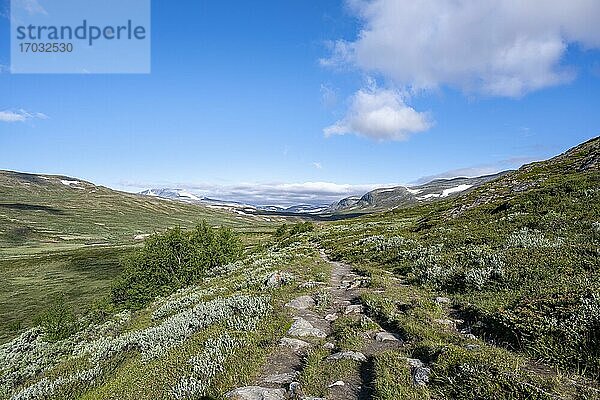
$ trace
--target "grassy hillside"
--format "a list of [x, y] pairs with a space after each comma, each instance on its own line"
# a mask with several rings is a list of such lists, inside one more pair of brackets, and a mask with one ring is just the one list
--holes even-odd
[[[162, 399], [237, 398], [251, 389], [275, 398], [380, 399], [600, 399], [600, 207], [600, 139], [596, 138], [550, 161], [528, 165], [458, 198], [344, 221], [281, 228], [260, 243], [254, 242], [239, 261], [212, 269], [188, 287], [155, 300], [139, 310], [104, 307], [79, 317], [76, 331], [54, 341], [44, 325], [27, 330], [0, 348], [0, 398]], [[179, 266], [166, 261], [165, 270]]]
[[201, 220], [205, 220], [214, 225], [227, 225], [243, 231], [260, 231], [270, 223], [265, 217], [245, 216], [222, 210], [211, 209], [203, 206], [163, 200], [116, 191], [73, 178], [58, 176], [25, 174], [16, 172], [0, 171], [0, 256], [21, 255], [43, 250], [61, 250], [84, 246], [134, 244], [136, 236], [147, 234], [173, 226], [191, 227]]
[[[322, 231], [318, 239], [335, 257], [350, 262], [372, 278], [372, 286], [383, 288], [381, 293], [363, 293], [362, 298], [371, 316], [381, 323], [389, 325], [410, 343], [401, 353], [407, 357], [427, 358], [438, 380], [418, 398], [525, 398], [521, 378], [538, 376], [557, 377], [563, 374], [580, 374], [592, 380], [600, 378], [600, 154], [600, 140], [596, 138], [546, 162], [534, 163], [480, 188], [458, 200], [336, 224]], [[460, 342], [468, 334], [479, 339], [480, 352], [466, 352]], [[383, 372], [374, 378], [382, 391], [393, 384], [393, 378]], [[570, 398], [580, 391], [576, 385], [567, 391], [555, 393], [560, 398]], [[513, 354], [524, 357], [515, 372], [513, 363], [508, 361]], [[526, 398], [545, 398], [540, 391], [533, 391]], [[600, 392], [592, 391], [581, 398], [597, 398]], [[432, 300], [440, 296], [447, 297], [449, 302], [437, 303]], [[511, 392], [513, 396], [492, 394], [498, 390]], [[402, 283], [398, 288], [391, 279], [396, 279]], [[381, 369], [390, 368], [385, 359]], [[448, 316], [440, 318], [440, 310]]]
[[[141, 244], [145, 235], [174, 226], [189, 228], [204, 220], [213, 225], [225, 225], [246, 233], [245, 239], [250, 242], [271, 230], [272, 223], [267, 217], [245, 216], [221, 210], [120, 192], [69, 177], [0, 171], [0, 283], [0, 343], [31, 325], [38, 314], [58, 298], [62, 298], [70, 305], [82, 311], [105, 296], [114, 278], [120, 271], [119, 260], [135, 246]], [[274, 222], [278, 217], [270, 217]]]

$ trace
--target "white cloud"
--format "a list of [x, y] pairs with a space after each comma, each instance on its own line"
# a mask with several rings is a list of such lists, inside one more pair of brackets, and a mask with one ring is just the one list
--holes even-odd
[[331, 57], [320, 61], [322, 65], [352, 65], [364, 71], [380, 73], [391, 79], [399, 86], [417, 89], [429, 89], [441, 86], [451, 86], [465, 91], [501, 96], [520, 96], [535, 90], [567, 82], [573, 79], [574, 71], [560, 63], [570, 43], [589, 48], [600, 48], [600, 0], [549, 1], [545, 0], [499, 0], [481, 1], [459, 0], [375, 0], [371, 1], [348, 0], [350, 7], [361, 19], [363, 26], [356, 40], [335, 42]]
[[362, 89], [356, 92], [352, 98], [350, 106], [345, 117], [334, 124], [324, 129], [325, 136], [337, 135], [354, 134], [378, 140], [406, 140], [410, 134], [427, 130], [431, 127], [432, 123], [427, 113], [418, 112], [405, 104], [401, 96], [397, 91], [373, 87], [369, 89]]
[[314, 162], [313, 161], [312, 166], [317, 169], [321, 169], [323, 168], [321, 163], [319, 162]]
[[45, 119], [49, 118], [44, 114], [42, 113], [34, 113], [21, 109], [16, 111], [8, 110], [0, 111], [0, 122], [24, 122], [31, 119]]
[[120, 182], [119, 187], [139, 191], [149, 188], [177, 188], [184, 189], [198, 196], [204, 196], [221, 200], [236, 201], [249, 204], [260, 205], [278, 205], [287, 206], [297, 204], [329, 204], [349, 196], [360, 195], [377, 188], [398, 186], [395, 184], [340, 184], [328, 182], [280, 183], [243, 183], [232, 185], [200, 184], [165, 183], [155, 183], [151, 184], [132, 182]]

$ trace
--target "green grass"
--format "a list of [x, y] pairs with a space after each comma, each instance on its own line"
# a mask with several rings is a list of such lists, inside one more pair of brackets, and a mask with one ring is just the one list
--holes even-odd
[[344, 359], [334, 361], [325, 359], [332, 353], [330, 351], [322, 348], [317, 348], [310, 351], [305, 360], [300, 381], [301, 386], [306, 395], [316, 397], [325, 397], [329, 394], [329, 390], [328, 386], [333, 382], [340, 380], [344, 381], [348, 377], [358, 373], [359, 364], [355, 361]]
[[120, 271], [119, 259], [130, 250], [122, 248], [94, 248], [90, 249], [81, 249], [65, 252], [57, 252], [8, 260], [0, 260], [0, 322], [0, 343], [14, 336], [20, 331], [31, 326], [35, 318], [59, 297], [64, 296], [66, 304], [78, 313], [84, 312], [108, 294], [111, 284]]

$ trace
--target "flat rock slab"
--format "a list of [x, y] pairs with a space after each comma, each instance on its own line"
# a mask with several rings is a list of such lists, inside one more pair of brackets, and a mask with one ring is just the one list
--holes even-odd
[[310, 322], [303, 318], [297, 317], [292, 325], [288, 331], [288, 335], [302, 337], [311, 336], [320, 338], [324, 338], [327, 336], [325, 332], [320, 329], [313, 326]]
[[300, 351], [307, 348], [311, 346], [311, 344], [305, 341], [298, 339], [284, 337], [279, 341], [279, 345], [281, 346], [288, 347], [294, 350], [295, 351]]
[[286, 391], [283, 389], [277, 389], [267, 388], [256, 386], [248, 386], [235, 389], [225, 394], [226, 398], [234, 400], [285, 400]]
[[356, 361], [360, 362], [364, 362], [367, 360], [365, 355], [363, 353], [351, 351], [345, 351], [337, 353], [331, 355], [326, 358], [329, 360], [336, 360], [347, 359]]
[[315, 303], [314, 299], [310, 296], [304, 295], [306, 296], [301, 296], [286, 303], [285, 306], [288, 307], [300, 310], [304, 310], [315, 306], [316, 303]]
[[396, 342], [402, 342], [402, 340], [399, 335], [388, 332], [378, 332], [375, 336], [375, 340], [379, 342], [385, 342], [389, 341]]
[[293, 382], [299, 373], [297, 372], [289, 372], [291, 373], [286, 373], [276, 374], [268, 376], [263, 379], [263, 382], [273, 384], [278, 384], [280, 385], [289, 384]]

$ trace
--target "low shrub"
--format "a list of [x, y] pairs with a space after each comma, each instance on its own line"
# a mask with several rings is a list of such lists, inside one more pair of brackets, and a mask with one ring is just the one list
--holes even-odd
[[168, 229], [165, 233], [153, 235], [147, 239], [142, 249], [124, 260], [124, 271], [111, 290], [113, 302], [123, 305], [129, 308], [139, 308], [147, 304], [158, 296], [164, 296], [193, 283], [204, 277], [210, 270], [236, 261], [241, 256], [243, 248], [241, 241], [231, 229], [222, 227], [215, 229], [203, 222], [191, 231], [184, 231], [179, 228]]

